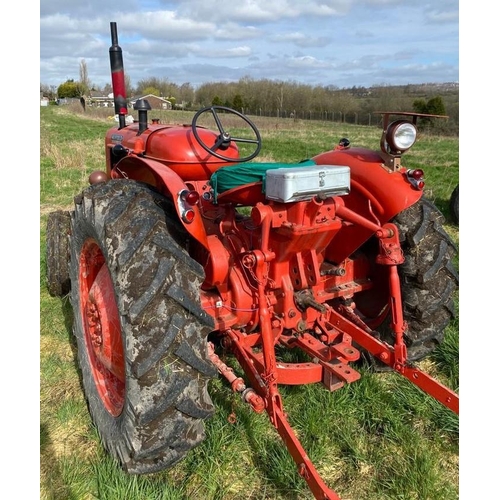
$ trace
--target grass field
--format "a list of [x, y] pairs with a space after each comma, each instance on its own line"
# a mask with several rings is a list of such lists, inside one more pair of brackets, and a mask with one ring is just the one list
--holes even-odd
[[[81, 386], [72, 331], [72, 313], [68, 298], [55, 298], [48, 295], [45, 279], [45, 229], [48, 212], [58, 209], [71, 209], [73, 197], [86, 187], [91, 171], [104, 169], [104, 133], [113, 123], [108, 116], [69, 108], [47, 107], [40, 110], [40, 496], [44, 500], [245, 500], [284, 499], [299, 500], [311, 498], [307, 485], [297, 474], [294, 463], [265, 414], [254, 414], [219, 378], [211, 382], [211, 396], [216, 407], [215, 416], [207, 422], [207, 439], [184, 460], [171, 469], [151, 476], [129, 476], [103, 451], [87, 410]], [[363, 366], [361, 380], [331, 394], [321, 386], [284, 387], [280, 389], [289, 419], [322, 477], [344, 500], [453, 500], [459, 497], [459, 430], [458, 417], [398, 375], [391, 373], [374, 373]], [[348, 137], [352, 145], [378, 148], [381, 129], [336, 123], [295, 121], [257, 118], [256, 123], [263, 136], [263, 149], [256, 161], [296, 162], [332, 148], [343, 137]], [[404, 158], [407, 167], [424, 169], [426, 181], [425, 196], [432, 200], [450, 222], [449, 198], [458, 181], [459, 161], [458, 138], [423, 136]], [[459, 324], [458, 317], [448, 327], [445, 341], [432, 358], [422, 362], [423, 368], [458, 392], [458, 354]], [[162, 112], [161, 122], [190, 123], [192, 113]], [[458, 245], [459, 227], [449, 222], [444, 227]], [[231, 411], [237, 415], [236, 423], [227, 422]]]

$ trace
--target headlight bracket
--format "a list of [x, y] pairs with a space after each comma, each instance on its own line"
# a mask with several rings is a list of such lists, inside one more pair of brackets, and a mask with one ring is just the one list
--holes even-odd
[[386, 169], [391, 172], [399, 171], [402, 167], [401, 162], [401, 155], [410, 148], [400, 151], [395, 151], [390, 148], [388, 141], [388, 133], [393, 122], [389, 120], [391, 116], [399, 116], [408, 117], [407, 121], [416, 127], [417, 119], [420, 117], [433, 118], [448, 118], [448, 116], [427, 114], [411, 112], [402, 112], [399, 111], [395, 112], [375, 112], [375, 114], [383, 114], [383, 129], [380, 142], [381, 152], [381, 156], [383, 160], [383, 164]]

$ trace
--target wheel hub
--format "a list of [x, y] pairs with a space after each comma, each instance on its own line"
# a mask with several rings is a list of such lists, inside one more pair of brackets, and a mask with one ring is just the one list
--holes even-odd
[[94, 351], [98, 349], [102, 344], [102, 334], [100, 320], [97, 307], [89, 298], [86, 311], [87, 317], [87, 322], [89, 329], [89, 333]]
[[120, 318], [115, 298], [112, 278], [104, 257], [96, 242], [91, 240], [84, 244], [81, 255], [80, 264], [80, 301], [85, 334], [86, 350], [95, 386], [104, 405], [108, 412], [114, 416], [118, 416], [123, 409], [125, 398], [125, 365]]

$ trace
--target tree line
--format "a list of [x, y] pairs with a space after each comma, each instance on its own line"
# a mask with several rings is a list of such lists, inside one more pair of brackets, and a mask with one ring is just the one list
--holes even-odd
[[[216, 105], [227, 106], [249, 115], [292, 117], [317, 119], [321, 118], [367, 124], [373, 114], [382, 111], [407, 111], [448, 116], [448, 119], [428, 123], [446, 133], [458, 134], [459, 118], [459, 89], [457, 83], [439, 84], [411, 84], [399, 86], [383, 86], [341, 88], [331, 85], [324, 86], [303, 84], [298, 82], [263, 79], [256, 80], [248, 75], [235, 82], [207, 82], [195, 89], [190, 83], [176, 84], [165, 78], [151, 78], [140, 80], [134, 88], [126, 75], [125, 79], [127, 98], [136, 98], [144, 95], [153, 94], [171, 101], [174, 109], [195, 110], [205, 106]], [[77, 97], [89, 95], [90, 91], [99, 91], [106, 94], [113, 93], [110, 83], [100, 90], [89, 83], [85, 64], [82, 60], [79, 81], [69, 80], [63, 83], [56, 89], [41, 85], [41, 91], [50, 98]]]

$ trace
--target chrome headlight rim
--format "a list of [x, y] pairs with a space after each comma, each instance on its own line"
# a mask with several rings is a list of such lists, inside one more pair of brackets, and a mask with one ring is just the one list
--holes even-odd
[[402, 153], [408, 150], [415, 144], [417, 136], [417, 129], [414, 123], [407, 120], [398, 120], [391, 123], [388, 128], [386, 136], [386, 142], [392, 152], [398, 153]]

